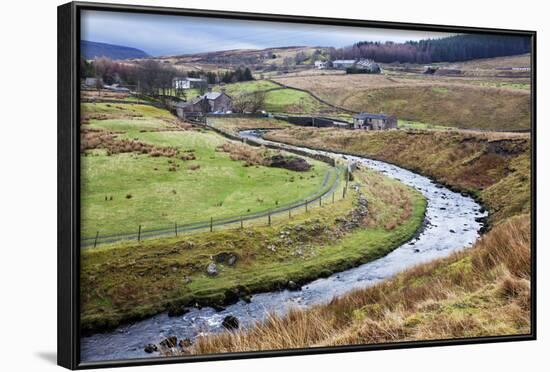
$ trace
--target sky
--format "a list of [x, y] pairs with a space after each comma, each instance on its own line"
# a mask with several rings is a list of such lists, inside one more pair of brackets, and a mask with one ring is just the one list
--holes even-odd
[[81, 19], [81, 39], [91, 41], [127, 46], [140, 49], [153, 56], [162, 56], [237, 49], [259, 49], [286, 46], [326, 46], [341, 47], [351, 45], [359, 41], [388, 41], [401, 42], [420, 39], [445, 37], [451, 35], [445, 33], [350, 27], [257, 21], [223, 19], [136, 13], [132, 13], [84, 10]]

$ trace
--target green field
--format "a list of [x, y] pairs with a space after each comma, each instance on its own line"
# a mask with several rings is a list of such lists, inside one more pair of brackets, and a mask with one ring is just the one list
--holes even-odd
[[[118, 140], [128, 139], [160, 147], [175, 147], [183, 153], [193, 153], [196, 160], [187, 160], [127, 152], [110, 155], [104, 149], [86, 150], [86, 156], [81, 157], [82, 185], [82, 237], [93, 237], [98, 230], [101, 235], [136, 231], [140, 224], [144, 230], [181, 224], [266, 210], [307, 197], [319, 190], [330, 167], [324, 163], [308, 160], [314, 166], [306, 173], [262, 166], [244, 166], [244, 162], [231, 160], [227, 153], [216, 151], [216, 147], [229, 140], [213, 132], [202, 130], [168, 130], [175, 125], [165, 111], [135, 104], [133, 107], [124, 107], [125, 113], [142, 114], [143, 116], [107, 119], [91, 119], [83, 128], [98, 129], [115, 132]], [[128, 105], [107, 106], [98, 104], [88, 104], [82, 108], [85, 113], [102, 113], [116, 116], [123, 112], [119, 107]]]
[[[334, 114], [336, 110], [333, 108], [324, 104], [312, 96], [308, 93], [289, 88], [283, 88], [279, 85], [267, 80], [256, 80], [253, 81], [228, 84], [224, 86], [226, 93], [230, 96], [236, 96], [240, 94], [248, 94], [259, 91], [266, 91], [265, 110], [271, 112], [278, 113], [313, 114], [330, 113]], [[214, 89], [221, 90], [219, 86]]]
[[[95, 331], [111, 328], [125, 321], [149, 316], [162, 311], [198, 303], [204, 305], [225, 304], [235, 297], [285, 287], [290, 280], [301, 283], [364, 263], [386, 254], [413, 236], [422, 223], [426, 204], [420, 193], [375, 171], [364, 170], [355, 174], [355, 181], [369, 201], [369, 215], [359, 228], [350, 230], [343, 228], [343, 223], [357, 204], [357, 193], [351, 190], [345, 199], [340, 191], [335, 201], [293, 216], [290, 220], [284, 217], [270, 226], [259, 226], [197, 234], [185, 237], [118, 243], [82, 252], [81, 290], [82, 306], [82, 326], [84, 331]], [[232, 254], [238, 257], [236, 265], [218, 264], [219, 274], [211, 277], [205, 273], [206, 266], [219, 254]]]

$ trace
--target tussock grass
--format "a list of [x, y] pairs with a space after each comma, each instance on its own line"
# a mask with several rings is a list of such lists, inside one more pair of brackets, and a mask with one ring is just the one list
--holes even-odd
[[333, 299], [330, 303], [305, 310], [294, 309], [283, 317], [271, 315], [263, 322], [247, 330], [199, 337], [190, 351], [199, 354], [358, 344], [419, 340], [456, 338], [478, 336], [521, 334], [530, 332], [530, 227], [529, 216], [512, 217], [500, 224], [477, 242], [474, 247], [445, 259], [418, 266], [404, 272], [393, 279], [364, 290], [357, 290], [342, 297]]
[[490, 220], [494, 223], [511, 216], [528, 212], [530, 207], [530, 138], [528, 134], [499, 133], [468, 131], [396, 130], [386, 131], [354, 131], [331, 128], [292, 128], [269, 132], [266, 138], [298, 145], [303, 145], [322, 149], [352, 153], [386, 161], [419, 172], [460, 191], [466, 191], [478, 196], [491, 212]]
[[424, 77], [413, 79], [394, 78], [382, 75], [347, 75], [343, 76], [296, 77], [278, 78], [277, 81], [290, 86], [307, 90], [333, 104], [355, 111], [382, 112], [395, 115], [400, 119], [460, 128], [481, 129], [526, 129], [530, 127], [530, 92], [526, 90], [515, 90], [462, 83], [458, 80], [443, 79], [440, 81]]
[[195, 155], [191, 152], [181, 153], [177, 148], [171, 147], [161, 147], [135, 140], [127, 139], [118, 139], [115, 133], [99, 130], [83, 129], [81, 132], [81, 140], [80, 149], [82, 154], [85, 154], [87, 150], [105, 149], [108, 156], [123, 153], [130, 153], [147, 154], [152, 157], [160, 157], [177, 158], [183, 160], [195, 160]]
[[257, 148], [250, 146], [234, 142], [226, 142], [220, 146], [215, 149], [218, 151], [222, 151], [228, 153], [231, 159], [237, 161], [245, 161], [246, 166], [261, 165], [269, 165], [267, 158], [272, 151], [270, 151], [264, 148]]

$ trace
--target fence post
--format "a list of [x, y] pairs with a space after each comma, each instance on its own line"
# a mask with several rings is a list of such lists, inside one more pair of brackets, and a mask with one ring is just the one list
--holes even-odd
[[138, 242], [140, 242], [141, 234], [141, 223], [138, 228]]
[[289, 209], [288, 212], [289, 219], [291, 219], [291, 209]]
[[176, 238], [178, 234], [177, 226], [177, 223], [175, 223], [175, 234]]
[[271, 212], [268, 212], [268, 224], [270, 227], [271, 223]]
[[319, 201], [319, 205], [321, 208], [322, 204], [322, 196], [320, 196]]
[[96, 235], [94, 242], [94, 248], [96, 248], [99, 234], [99, 230], [98, 232], [97, 230]]
[[240, 228], [243, 229], [243, 218], [241, 215], [240, 224]]
[[335, 195], [334, 191], [332, 194], [332, 202], [334, 205], [335, 198], [334, 194]]
[[306, 200], [305, 205], [305, 209], [307, 213], [308, 211], [308, 201]]
[[210, 232], [214, 231], [213, 230], [213, 217], [211, 217], [210, 224]]

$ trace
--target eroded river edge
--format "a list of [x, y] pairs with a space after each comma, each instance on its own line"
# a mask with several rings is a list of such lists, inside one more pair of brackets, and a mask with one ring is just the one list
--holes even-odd
[[[212, 308], [192, 309], [187, 313], [178, 317], [170, 317], [164, 313], [127, 325], [122, 326], [111, 332], [92, 335], [81, 339], [81, 360], [85, 362], [140, 358], [155, 356], [144, 352], [144, 346], [150, 343], [157, 343], [169, 336], [192, 339], [202, 334], [223, 331], [222, 322], [227, 315], [236, 316], [244, 327], [263, 320], [268, 311], [283, 314], [291, 307], [305, 307], [330, 301], [334, 296], [338, 296], [357, 288], [365, 288], [413, 266], [443, 257], [470, 246], [477, 240], [486, 212], [473, 198], [451, 190], [430, 180], [426, 177], [388, 163], [357, 156], [344, 155], [326, 151], [321, 151], [295, 146], [280, 144], [282, 147], [346, 158], [380, 172], [418, 190], [427, 200], [426, 214], [424, 227], [419, 234], [387, 255], [365, 264], [314, 281], [295, 291], [288, 290], [262, 293], [251, 296], [251, 302], [240, 301], [218, 312]], [[242, 131], [240, 136], [262, 142], [256, 131]]]

